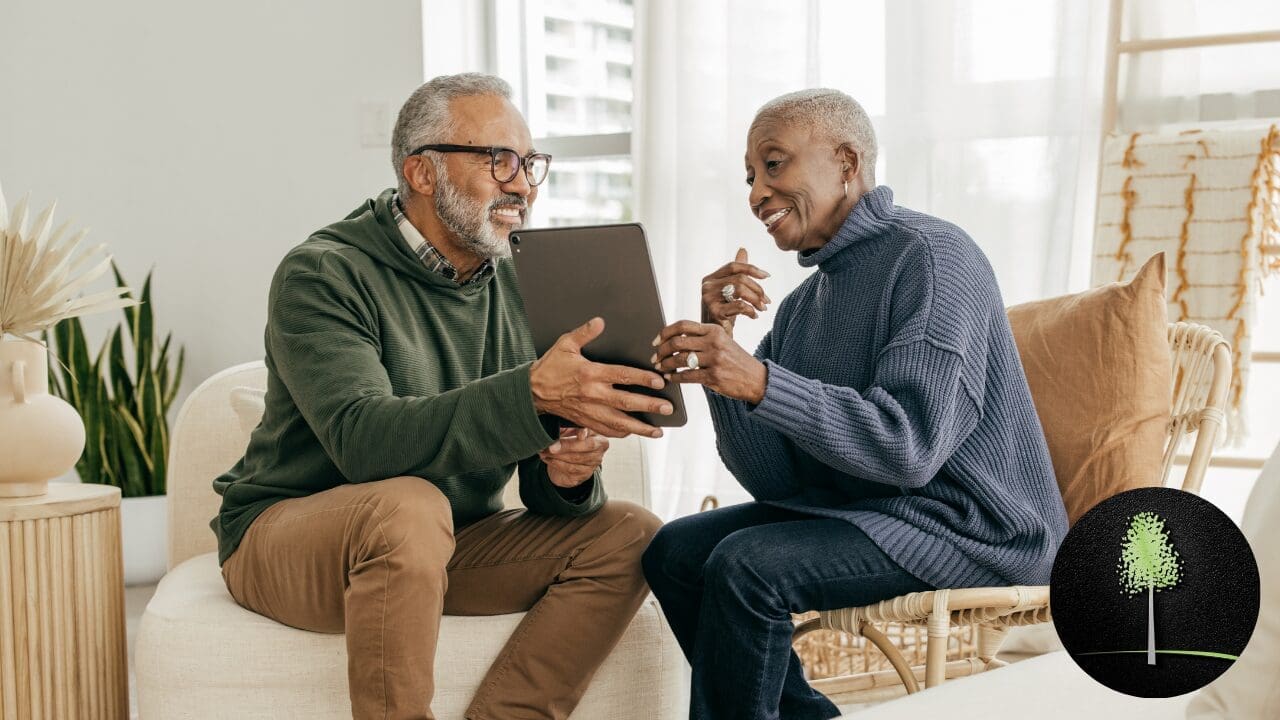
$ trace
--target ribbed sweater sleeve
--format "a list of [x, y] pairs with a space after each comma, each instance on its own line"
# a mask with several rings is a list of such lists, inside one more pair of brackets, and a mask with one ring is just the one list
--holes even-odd
[[[761, 501], [782, 499], [795, 495], [804, 488], [796, 470], [792, 449], [785, 436], [774, 428], [753, 419], [746, 402], [728, 398], [704, 387], [717, 440], [717, 449], [726, 467], [754, 499]], [[770, 359], [772, 337], [772, 331], [762, 340], [755, 353], [757, 360], [766, 361]]]
[[846, 474], [904, 488], [918, 488], [929, 482], [976, 425], [980, 415], [960, 376], [964, 359], [950, 350], [939, 348], [926, 339], [888, 347], [877, 361], [874, 385], [863, 392], [847, 387], [827, 384], [801, 376], [769, 360], [766, 394], [750, 415], [791, 438], [798, 446], [823, 463]]
[[[574, 517], [591, 513], [599, 509], [607, 499], [601, 474], [601, 469], [597, 468], [592, 477], [582, 484], [572, 488], [560, 488], [551, 482], [547, 467], [538, 454], [520, 461], [518, 465], [519, 494], [526, 509], [537, 514]], [[558, 424], [547, 416], [542, 416], [540, 420], [547, 435], [558, 434]]]
[[364, 482], [402, 475], [449, 477], [476, 470], [504, 466], [534, 455], [553, 442], [538, 420], [529, 383], [529, 363], [490, 375], [458, 388], [427, 397], [396, 397], [380, 357], [379, 342], [372, 313], [341, 283], [325, 273], [300, 271], [286, 275], [274, 292], [266, 340], [271, 349], [275, 367], [306, 422], [343, 476], [351, 482]]
[[572, 498], [576, 493], [560, 491], [550, 480], [545, 463], [537, 455], [520, 462], [518, 467], [520, 498], [527, 510], [536, 514], [574, 517], [589, 514], [599, 509], [607, 499], [600, 470], [596, 470], [591, 479], [574, 489], [586, 494], [580, 498]]

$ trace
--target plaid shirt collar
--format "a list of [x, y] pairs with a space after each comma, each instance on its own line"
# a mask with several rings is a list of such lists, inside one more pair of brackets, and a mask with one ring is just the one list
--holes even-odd
[[447, 279], [457, 282], [460, 287], [484, 281], [496, 271], [494, 260], [486, 259], [468, 279], [461, 282], [457, 281], [459, 273], [456, 267], [430, 243], [408, 219], [404, 212], [398, 193], [393, 196], [392, 206], [394, 220], [408, 246], [422, 261], [427, 268]]

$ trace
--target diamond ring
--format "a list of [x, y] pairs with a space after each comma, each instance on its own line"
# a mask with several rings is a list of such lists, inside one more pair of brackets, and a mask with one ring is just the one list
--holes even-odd
[[732, 302], [737, 298], [735, 297], [736, 287], [732, 282], [723, 286], [721, 290], [722, 296], [726, 302]]
[[687, 353], [686, 362], [686, 367], [690, 369], [699, 369], [699, 360], [696, 352], [691, 352]]

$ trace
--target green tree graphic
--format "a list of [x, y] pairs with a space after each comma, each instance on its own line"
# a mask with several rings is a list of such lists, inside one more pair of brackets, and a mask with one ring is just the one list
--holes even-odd
[[1151, 512], [1142, 512], [1133, 516], [1125, 535], [1118, 567], [1124, 592], [1133, 595], [1146, 591], [1148, 598], [1148, 632], [1147, 665], [1156, 665], [1154, 603], [1154, 592], [1177, 586], [1181, 578], [1181, 559], [1169, 540], [1164, 521], [1159, 515]]

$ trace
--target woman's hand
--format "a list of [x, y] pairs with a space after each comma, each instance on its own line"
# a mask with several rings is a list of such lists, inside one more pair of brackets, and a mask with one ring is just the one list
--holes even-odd
[[[664, 328], [655, 340], [658, 349], [652, 359], [656, 370], [663, 373], [671, 382], [701, 384], [721, 395], [755, 404], [763, 400], [767, 378], [766, 366], [739, 345], [722, 325], [681, 320]], [[690, 362], [690, 353], [696, 355], [696, 362]]]
[[[701, 290], [703, 323], [714, 323], [720, 325], [731, 337], [736, 316], [745, 314], [754, 319], [758, 317], [758, 313], [767, 310], [767, 306], [771, 301], [757, 280], [769, 277], [769, 273], [747, 263], [747, 251], [740, 247], [734, 261], [726, 264], [703, 279]], [[732, 293], [726, 293], [724, 289], [732, 284]]]
[[559, 440], [538, 454], [547, 467], [548, 476], [553, 485], [563, 488], [571, 488], [580, 485], [590, 479], [601, 464], [605, 453], [609, 447], [609, 440], [585, 428], [562, 428]]

